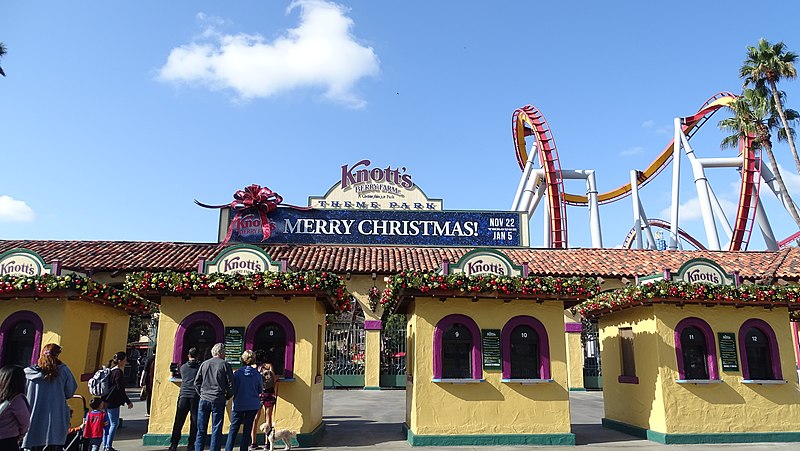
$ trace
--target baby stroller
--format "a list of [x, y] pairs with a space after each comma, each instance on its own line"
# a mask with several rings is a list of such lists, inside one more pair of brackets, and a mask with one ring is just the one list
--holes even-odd
[[82, 395], [74, 395], [68, 402], [71, 414], [71, 419], [66, 442], [65, 451], [89, 451], [89, 442], [83, 438], [83, 422], [88, 411], [86, 400]]

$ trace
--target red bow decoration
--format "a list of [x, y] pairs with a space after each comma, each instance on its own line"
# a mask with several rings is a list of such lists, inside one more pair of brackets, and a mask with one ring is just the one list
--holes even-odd
[[[227, 234], [221, 245], [227, 244], [232, 236], [232, 232], [239, 223], [244, 213], [255, 208], [258, 211], [263, 235], [262, 241], [266, 241], [270, 237], [275, 225], [268, 220], [267, 215], [271, 212], [276, 210], [283, 200], [282, 196], [268, 188], [253, 184], [241, 190], [234, 192], [234, 199], [230, 204], [214, 205], [203, 204], [195, 199], [195, 203], [205, 208], [222, 208], [229, 207], [236, 212], [230, 223], [228, 229]], [[311, 207], [300, 207], [292, 205], [285, 205], [288, 207], [303, 210], [307, 210]]]

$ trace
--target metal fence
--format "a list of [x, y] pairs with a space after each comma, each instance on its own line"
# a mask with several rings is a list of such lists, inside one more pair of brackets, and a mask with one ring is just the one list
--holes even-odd
[[393, 326], [389, 326], [381, 331], [381, 366], [380, 383], [381, 387], [406, 387], [406, 328], [404, 324]]
[[598, 325], [596, 321], [588, 321], [584, 320], [581, 339], [583, 344], [584, 358], [583, 374], [584, 378], [584, 388], [591, 390], [598, 390], [602, 389], [602, 380], [601, 365], [599, 347], [599, 338]]
[[348, 323], [330, 323], [326, 326], [325, 337], [325, 377], [324, 384], [325, 388], [346, 387], [364, 387], [365, 347], [365, 334], [363, 323], [358, 322]]

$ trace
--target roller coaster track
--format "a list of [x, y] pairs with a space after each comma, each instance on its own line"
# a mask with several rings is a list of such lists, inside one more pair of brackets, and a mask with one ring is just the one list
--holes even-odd
[[[679, 237], [685, 240], [698, 250], [706, 250], [706, 248], [703, 244], [688, 233], [679, 228], [678, 233]], [[652, 219], [648, 219], [648, 224], [652, 227], [657, 227], [669, 231], [671, 227], [669, 222], [661, 219], [654, 218]], [[635, 238], [635, 228], [632, 228], [628, 233], [623, 242], [622, 247], [628, 249], [632, 248]]]
[[[567, 247], [567, 226], [566, 205], [583, 206], [589, 205], [587, 196], [565, 192], [559, 157], [552, 133], [542, 113], [531, 104], [515, 110], [512, 117], [512, 132], [519, 166], [523, 170], [529, 158], [525, 138], [532, 135], [536, 142], [537, 156], [544, 172], [544, 181], [551, 228], [551, 245], [556, 248]], [[746, 249], [751, 235], [757, 203], [760, 177], [760, 159], [751, 141], [740, 144], [740, 153], [743, 157], [742, 178], [739, 201], [733, 228], [733, 236], [730, 242], [730, 250]], [[682, 118], [682, 132], [690, 139], [711, 117], [716, 111], [728, 105], [736, 96], [728, 92], [721, 92], [709, 98], [694, 115]], [[672, 161], [675, 142], [671, 140], [667, 146], [646, 169], [640, 172], [638, 183], [640, 188], [656, 177]], [[621, 200], [631, 194], [631, 184], [627, 183], [615, 189], [598, 194], [598, 201], [601, 205]]]

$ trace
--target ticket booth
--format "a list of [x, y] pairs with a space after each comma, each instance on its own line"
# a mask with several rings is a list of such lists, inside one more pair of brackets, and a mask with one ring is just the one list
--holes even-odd
[[596, 283], [588, 279], [527, 276], [523, 267], [513, 265], [507, 257], [497, 251], [479, 250], [467, 254], [452, 266], [446, 261], [440, 273], [401, 273], [391, 278], [384, 303], [393, 311], [408, 314], [406, 432], [410, 445], [570, 445], [575, 443], [570, 424], [568, 376], [567, 372], [564, 313], [565, 306], [597, 293]]
[[[188, 349], [196, 347], [203, 359], [210, 358], [211, 347], [220, 341], [226, 345], [226, 358], [236, 370], [241, 365], [240, 356], [245, 349], [266, 351], [279, 377], [274, 421], [279, 428], [286, 428], [298, 433], [295, 445], [310, 446], [316, 443], [324, 428], [322, 421], [323, 391], [323, 349], [325, 314], [349, 308], [349, 296], [341, 279], [334, 274], [313, 271], [293, 272], [273, 261], [258, 246], [238, 245], [227, 249], [211, 262], [201, 262], [202, 271], [198, 273], [139, 273], [129, 276], [127, 284], [141, 293], [156, 298], [161, 304], [152, 405], [148, 431], [143, 440], [144, 445], [169, 445], [177, 399], [181, 382], [178, 369], [187, 359]], [[227, 433], [230, 419], [227, 414], [222, 432]], [[188, 421], [182, 439], [184, 444], [188, 438]]]
[[662, 443], [714, 443], [800, 441], [800, 393], [795, 369], [788, 310], [797, 308], [797, 288], [750, 285], [735, 286], [733, 278], [712, 262], [699, 259], [685, 263], [676, 277], [668, 273], [642, 284], [605, 293], [578, 307], [585, 316], [599, 319], [605, 410], [604, 426]]
[[79, 384], [77, 393], [89, 398], [87, 383], [79, 383], [85, 381], [117, 351], [125, 351], [130, 314], [147, 314], [152, 304], [143, 299], [112, 288], [77, 274], [62, 274], [58, 264], [48, 264], [35, 252], [25, 249], [13, 249], [0, 255], [0, 365], [13, 364], [28, 366], [36, 363], [43, 345], [55, 342], [65, 349], [59, 358], [70, 368]]

